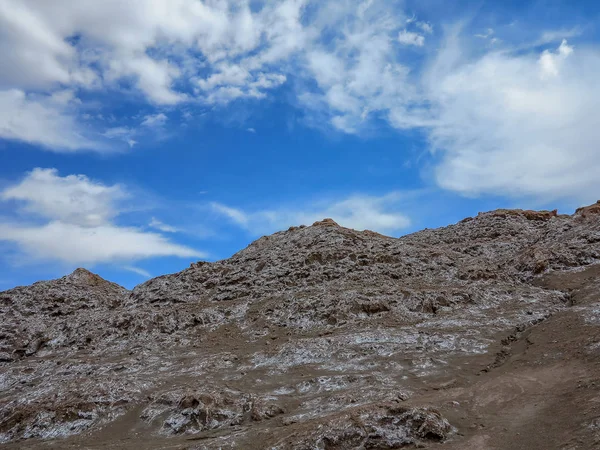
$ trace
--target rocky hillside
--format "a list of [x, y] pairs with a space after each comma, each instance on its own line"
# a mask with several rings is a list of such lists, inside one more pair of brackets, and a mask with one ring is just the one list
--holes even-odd
[[81, 268], [63, 278], [0, 292], [0, 445], [9, 448], [133, 448], [381, 449], [405, 447], [465, 449], [579, 449], [600, 448], [600, 201], [569, 216], [547, 211], [499, 210], [480, 214], [449, 227], [418, 232], [398, 239], [344, 228], [329, 219], [263, 237], [229, 259], [213, 263], [199, 262], [179, 273], [155, 278], [129, 291]]

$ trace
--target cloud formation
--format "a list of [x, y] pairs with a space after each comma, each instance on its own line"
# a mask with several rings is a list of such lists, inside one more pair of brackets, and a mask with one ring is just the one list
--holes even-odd
[[299, 0], [263, 3], [257, 11], [245, 0], [200, 1], [196, 0], [135, 0], [126, 2], [86, 0], [76, 1], [58, 0], [50, 4], [33, 0], [14, 1], [0, 0], [0, 53], [3, 59], [3, 69], [0, 73], [0, 137], [34, 143], [55, 151], [98, 150], [109, 148], [100, 144], [103, 132], [99, 130], [84, 138], [75, 108], [67, 109], [31, 95], [32, 91], [51, 94], [66, 87], [76, 93], [134, 89], [149, 103], [158, 106], [171, 106], [191, 101], [209, 103], [226, 103], [239, 98], [263, 98], [268, 91], [281, 85], [287, 77], [273, 67], [302, 46], [304, 31], [300, 24], [301, 12], [307, 2]]
[[435, 171], [435, 178], [441, 187], [469, 195], [490, 194], [517, 197], [527, 196], [545, 201], [566, 199], [584, 202], [594, 200], [600, 187], [600, 155], [597, 150], [597, 143], [600, 139], [600, 130], [595, 124], [595, 111], [600, 101], [600, 83], [597, 74], [600, 69], [600, 52], [590, 48], [575, 49], [564, 40], [555, 50], [545, 50], [540, 53], [514, 54], [497, 51], [473, 60], [460, 58], [462, 47], [458, 37], [449, 38], [429, 73], [428, 95], [434, 106], [428, 131], [433, 148], [440, 152], [440, 159]]
[[69, 152], [81, 150], [104, 150], [108, 149], [99, 141], [94, 139], [91, 132], [85, 127], [77, 117], [75, 99], [68, 100], [64, 98], [65, 91], [58, 91], [51, 95], [40, 95], [28, 94], [22, 90], [14, 89], [0, 90], [0, 138], [15, 140], [44, 147], [48, 149]]
[[123, 186], [115, 185], [109, 186], [93, 181], [82, 175], [59, 176], [55, 169], [38, 169], [27, 174], [21, 182], [7, 188], [0, 193], [0, 201], [14, 201], [28, 219], [19, 221], [0, 221], [0, 241], [12, 242], [30, 261], [56, 261], [72, 265], [93, 265], [99, 263], [127, 262], [162, 256], [173, 256], [185, 258], [196, 258], [204, 256], [201, 252], [172, 242], [161, 234], [145, 231], [134, 227], [117, 225], [114, 221], [121, 211], [119, 202], [128, 195]]
[[275, 209], [252, 211], [245, 211], [218, 203], [214, 203], [210, 205], [213, 211], [229, 220], [238, 226], [247, 230], [256, 235], [269, 233], [293, 226], [308, 225], [325, 218], [331, 218], [341, 225], [358, 230], [370, 230], [390, 234], [406, 228], [410, 225], [410, 220], [401, 210], [403, 195], [396, 193], [392, 193], [381, 197], [362, 195], [357, 195], [335, 201], [321, 201], [298, 208], [283, 207]]
[[[351, 131], [356, 128], [355, 116], [367, 117], [373, 107], [375, 112], [383, 107], [367, 99], [376, 96], [381, 101], [391, 94], [391, 103], [398, 96], [396, 91], [386, 86], [408, 71], [391, 57], [394, 47], [401, 44], [389, 40], [400, 32], [405, 15], [393, 2], [367, 1], [359, 3], [347, 1], [282, 0], [274, 2], [251, 2], [247, 0], [136, 0], [129, 2], [82, 0], [76, 3], [65, 0], [58, 0], [50, 6], [33, 0], [18, 2], [0, 0], [0, 53], [10, 62], [0, 76], [0, 89], [16, 89], [23, 93], [39, 89], [51, 93], [66, 86], [75, 93], [133, 89], [152, 105], [172, 106], [186, 102], [223, 105], [238, 99], [260, 99], [289, 80], [307, 75], [322, 88], [314, 94], [333, 110], [329, 121], [340, 130]], [[47, 138], [43, 132], [35, 140], [0, 126], [0, 137], [24, 140], [56, 150], [88, 149], [93, 145], [72, 133], [78, 129], [75, 111], [67, 112], [58, 109], [54, 135], [64, 136], [62, 140]], [[429, 34], [433, 30], [427, 22], [416, 22], [412, 27]], [[115, 129], [99, 131], [97, 137], [114, 137]], [[42, 111], [34, 110], [28, 123], [33, 122]], [[0, 102], [0, 110], [9, 111], [9, 104]], [[416, 35], [415, 45], [423, 45], [422, 36]], [[386, 69], [381, 75], [376, 72], [383, 64]], [[129, 137], [126, 141], [131, 146], [136, 142]]]
[[166, 233], [176, 233], [180, 231], [179, 229], [173, 226], [166, 224], [159, 220], [153, 217], [149, 225], [150, 228], [153, 228]]
[[415, 32], [405, 30], [401, 30], [398, 36], [398, 41], [402, 44], [407, 45], [411, 45], [419, 47], [423, 46], [425, 42], [425, 37]]
[[[0, 0], [0, 52], [4, 62], [0, 77], [0, 138], [23, 141], [57, 151], [108, 150], [107, 142], [122, 142], [133, 148], [143, 135], [171, 125], [164, 112], [186, 103], [219, 108], [239, 99], [263, 99], [285, 84], [295, 95], [294, 106], [303, 109], [308, 123], [350, 134], [360, 134], [374, 124], [386, 124], [399, 132], [416, 129], [428, 139], [434, 159], [433, 178], [440, 187], [471, 196], [488, 194], [531, 197], [548, 202], [561, 199], [588, 201], [587, 193], [600, 188], [597, 175], [600, 161], [596, 147], [600, 132], [594, 121], [599, 95], [600, 50], [595, 46], [579, 46], [560, 39], [580, 36], [581, 29], [540, 30], [540, 39], [528, 45], [521, 42], [512, 46], [502, 27], [484, 32], [434, 24], [405, 13], [402, 3], [381, 0], [349, 1], [282, 0], [276, 1], [222, 0], [133, 0], [128, 2], [85, 0], [57, 0], [52, 2]], [[103, 127], [82, 121], [81, 97], [115, 91], [143, 101], [155, 108], [135, 124], [121, 123]]]
[[19, 183], [9, 187], [0, 193], [0, 199], [5, 201], [16, 200], [23, 210], [41, 217], [81, 226], [91, 227], [100, 225], [110, 221], [118, 214], [116, 203], [127, 195], [120, 185], [107, 186], [93, 182], [83, 175], [69, 175], [65, 177], [59, 177], [57, 169], [45, 169], [37, 168], [32, 171]]

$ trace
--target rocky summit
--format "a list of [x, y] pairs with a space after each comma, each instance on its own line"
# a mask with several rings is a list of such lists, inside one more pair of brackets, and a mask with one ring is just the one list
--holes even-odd
[[182, 272], [152, 279], [129, 291], [81, 268], [60, 279], [0, 292], [0, 447], [10, 449], [381, 449], [404, 448], [484, 449], [600, 449], [600, 202], [564, 216], [554, 211], [499, 210], [483, 213], [454, 225], [397, 238], [343, 228], [330, 219], [263, 237], [225, 261], [198, 262]]

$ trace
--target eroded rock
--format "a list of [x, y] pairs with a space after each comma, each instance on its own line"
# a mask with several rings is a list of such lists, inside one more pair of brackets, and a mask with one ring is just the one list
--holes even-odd
[[[568, 309], [586, 319], [565, 329], [575, 337], [580, 328], [588, 327], [582, 353], [561, 348], [554, 353], [556, 362], [573, 355], [597, 356], [594, 328], [600, 323], [596, 280], [600, 273], [600, 217], [594, 204], [569, 217], [552, 211], [497, 210], [445, 228], [421, 231], [398, 239], [342, 227], [329, 219], [263, 237], [225, 261], [195, 263], [182, 272], [155, 278], [129, 291], [81, 268], [63, 278], [0, 292], [0, 439], [8, 445], [37, 447], [38, 439], [66, 438], [71, 448], [88, 448], [91, 441], [117, 447], [133, 433], [148, 437], [142, 448], [189, 446], [188, 438], [198, 439], [197, 448], [390, 448], [460, 442], [455, 421], [468, 416], [486, 390], [455, 400], [451, 392], [470, 392], [476, 378], [509, 366], [519, 350], [530, 356], [538, 350], [528, 334]], [[512, 381], [500, 380], [496, 386], [511, 386]], [[553, 360], [545, 355], [540, 364]], [[568, 334], [565, 343], [575, 342]]]

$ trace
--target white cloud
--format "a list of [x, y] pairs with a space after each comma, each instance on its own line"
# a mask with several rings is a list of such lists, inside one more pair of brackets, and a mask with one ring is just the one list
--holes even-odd
[[[82, 0], [75, 3], [69, 0], [56, 0], [50, 5], [34, 0], [11, 1], [0, 0], [0, 52], [8, 63], [0, 76], [0, 85], [17, 86], [24, 88], [48, 88], [58, 84], [88, 87], [114, 83], [128, 78], [151, 102], [170, 105], [185, 101], [188, 95], [174, 87], [177, 80], [196, 78], [203, 89], [214, 88], [217, 82], [229, 86], [243, 83], [247, 77], [255, 82], [268, 65], [284, 59], [303, 45], [304, 30], [300, 22], [303, 9], [307, 2], [302, 0], [285, 0], [256, 5], [258, 9], [252, 10], [247, 0], [200, 1], [196, 0], [136, 0], [129, 2]], [[207, 78], [198, 76], [205, 57], [212, 68]], [[240, 67], [231, 64], [234, 59], [240, 60]], [[191, 53], [204, 55], [199, 59]]]
[[108, 222], [117, 215], [117, 202], [127, 196], [122, 187], [118, 185], [106, 186], [92, 181], [83, 175], [69, 175], [65, 177], [60, 177], [56, 169], [44, 169], [36, 168], [25, 176], [21, 182], [2, 191], [0, 197], [3, 201], [12, 200], [19, 201], [27, 212], [46, 218], [83, 226], [95, 226]]
[[558, 76], [559, 74], [560, 66], [565, 59], [573, 52], [573, 47], [571, 47], [567, 44], [566, 40], [562, 40], [561, 44], [555, 53], [549, 50], [545, 50], [540, 57], [539, 62], [544, 76]]
[[[66, 86], [78, 95], [80, 91], [114, 89], [128, 91], [131, 85], [150, 103], [158, 105], [174, 105], [189, 101], [224, 104], [239, 98], [259, 99], [286, 81], [286, 75], [272, 67], [303, 47], [305, 31], [301, 23], [301, 15], [306, 2], [302, 0], [284, 0], [251, 6], [247, 0], [225, 0], [204, 2], [197, 0], [135, 0], [128, 2], [85, 0], [56, 0], [51, 4], [34, 0], [0, 0], [0, 53], [3, 63], [0, 73], [0, 138], [20, 140], [55, 150], [109, 149], [108, 145], [101, 145], [100, 133], [90, 137], [77, 118], [78, 107], [69, 108], [46, 101], [44, 97], [32, 97], [31, 92], [44, 92], [50, 95]], [[133, 147], [135, 138], [122, 139]]]
[[[125, 262], [154, 257], [173, 256], [188, 258], [204, 256], [201, 252], [173, 243], [160, 234], [147, 232], [134, 227], [117, 225], [113, 221], [123, 210], [119, 202], [128, 196], [123, 187], [118, 185], [108, 186], [91, 180], [83, 175], [71, 175], [61, 178], [55, 169], [34, 169], [19, 183], [9, 187], [0, 193], [0, 200], [18, 202], [23, 213], [31, 216], [29, 220], [0, 222], [0, 241], [12, 242], [31, 260], [57, 261], [72, 264], [85, 264]], [[45, 223], [40, 224], [38, 218], [46, 219]]]
[[417, 34], [419, 33], [403, 30], [398, 34], [398, 40], [401, 44], [406, 45], [418, 46], [419, 47], [423, 46], [425, 42], [424, 36]]
[[265, 90], [274, 88], [283, 84], [287, 79], [285, 75], [279, 74], [269, 74], [259, 73], [251, 78], [242, 82], [238, 83], [234, 80], [226, 80], [230, 83], [213, 82], [207, 82], [206, 86], [211, 86], [205, 89], [209, 92], [203, 97], [206, 102], [211, 104], [215, 103], [226, 104], [234, 100], [241, 98], [253, 98], [260, 99], [266, 96]]
[[[250, 4], [247, 0], [224, 0], [204, 2], [196, 0], [137, 0], [130, 2], [83, 0], [74, 3], [68, 0], [55, 0], [51, 5], [33, 0], [15, 2], [0, 0], [0, 9], [4, 27], [0, 35], [3, 53], [14, 56], [13, 64], [0, 74], [0, 88], [4, 85], [23, 90], [37, 88], [52, 91], [66, 85], [75, 90], [120, 88], [132, 85], [151, 103], [169, 105], [196, 100], [209, 104], [225, 104], [238, 99], [260, 99], [286, 82], [290, 76], [315, 79], [324, 92], [317, 92], [322, 104], [333, 108], [331, 114], [320, 108], [334, 126], [346, 131], [357, 130], [363, 121], [385, 109], [387, 104], [398, 101], [398, 96], [406, 94], [402, 78], [409, 72], [394, 56], [398, 33], [405, 16], [395, 5], [379, 0], [352, 2], [288, 0]], [[82, 142], [68, 133], [57, 132], [73, 150], [82, 147]], [[400, 36], [402, 41], [413, 45], [423, 45], [424, 37], [413, 33]], [[418, 21], [413, 25], [428, 34], [432, 29], [430, 23]], [[131, 146], [137, 141], [131, 135], [123, 140]], [[116, 139], [108, 129], [103, 135]], [[77, 123], [73, 120], [72, 129], [77, 130]]]
[[165, 114], [161, 113], [151, 115], [146, 115], [141, 123], [141, 126], [148, 127], [162, 127], [167, 122], [168, 118]]
[[441, 159], [434, 173], [440, 186], [469, 195], [487, 194], [534, 197], [546, 201], [564, 199], [587, 201], [595, 197], [600, 185], [600, 159], [596, 144], [600, 139], [600, 130], [595, 122], [597, 106], [600, 102], [600, 86], [597, 75], [600, 71], [600, 51], [590, 48], [573, 49], [564, 40], [556, 50], [546, 50], [540, 54], [496, 52], [489, 53], [475, 60], [463, 59], [458, 55], [464, 54], [459, 38], [450, 37], [429, 74], [428, 96], [434, 106], [429, 136]]
[[108, 80], [113, 81], [119, 80], [127, 77], [132, 76], [137, 78], [137, 86], [146, 96], [149, 101], [161, 105], [171, 105], [179, 103], [186, 99], [186, 94], [175, 92], [172, 88], [173, 81], [180, 76], [180, 72], [178, 68], [166, 61], [158, 61], [153, 59], [146, 55], [140, 56], [133, 56], [127, 59], [114, 59], [109, 62], [106, 74]]
[[150, 222], [149, 227], [153, 228], [166, 233], [176, 233], [180, 231], [178, 228], [169, 225], [164, 223], [161, 221], [153, 217]]
[[[0, 15], [5, 26], [0, 33], [3, 53], [14, 56], [12, 65], [0, 74], [0, 85], [22, 90], [43, 88], [49, 92], [67, 86], [74, 90], [119, 88], [133, 85], [150, 103], [172, 105], [187, 101], [198, 101], [210, 104], [225, 104], [238, 99], [260, 99], [286, 82], [291, 75], [304, 80], [315, 78], [323, 92], [317, 92], [320, 114], [325, 114], [333, 125], [345, 131], [357, 130], [363, 121], [385, 109], [408, 93], [403, 80], [408, 71], [394, 56], [400, 26], [405, 16], [396, 6], [380, 0], [352, 2], [285, 0], [252, 4], [245, 0], [226, 0], [203, 2], [196, 0], [137, 0], [130, 2], [83, 0], [74, 3], [68, 0], [55, 0], [51, 5], [33, 0], [17, 2], [0, 0]], [[80, 128], [76, 120], [71, 119], [71, 133], [62, 132], [66, 127], [54, 127], [56, 136], [63, 136], [64, 146], [73, 149], [82, 148], [84, 142], [72, 135]], [[134, 133], [124, 136], [115, 135], [126, 127], [121, 124], [104, 132], [104, 137], [123, 140], [131, 146], [135, 145]], [[407, 35], [410, 45], [423, 45], [424, 37]], [[424, 21], [414, 25], [427, 34], [432, 27]], [[44, 144], [47, 134], [42, 132], [36, 142]], [[24, 139], [23, 135], [15, 134], [13, 139]], [[331, 112], [325, 112], [322, 106], [331, 107]], [[48, 146], [57, 146], [49, 139]]]
[[283, 208], [247, 212], [220, 204], [212, 203], [212, 207], [214, 211], [226, 217], [239, 226], [246, 229], [255, 234], [269, 233], [297, 225], [308, 225], [325, 218], [331, 218], [341, 225], [360, 230], [368, 229], [385, 233], [392, 233], [408, 227], [410, 223], [409, 218], [399, 210], [402, 202], [402, 195], [393, 193], [381, 197], [358, 195], [339, 200], [328, 202], [322, 201], [299, 208]]
[[132, 266], [122, 266], [123, 269], [139, 275], [146, 278], [151, 278], [152, 276], [149, 272], [145, 270], [138, 267]]
[[[333, 127], [345, 133], [360, 133], [373, 117], [384, 118], [396, 129], [419, 129], [430, 139], [436, 163], [433, 174], [440, 187], [469, 195], [489, 194], [532, 197], [547, 202], [563, 199], [578, 202], [593, 200], [600, 185], [600, 155], [596, 148], [600, 131], [594, 124], [595, 105], [600, 104], [600, 87], [597, 75], [600, 69], [600, 52], [597, 47], [571, 46], [565, 40], [557, 48], [536, 52], [536, 47], [481, 51], [475, 56], [460, 34], [450, 29], [434, 59], [422, 69], [404, 66], [397, 48], [390, 44], [394, 27], [387, 28], [372, 21], [366, 23], [348, 18], [344, 37], [336, 41], [336, 47], [317, 47], [307, 54], [307, 67], [318, 86], [318, 90], [299, 94], [300, 102], [316, 119], [317, 125], [327, 120]], [[490, 38], [494, 30], [481, 37]]]
[[75, 56], [75, 51], [52, 27], [43, 17], [39, 17], [32, 5], [25, 2], [15, 2], [2, 0], [0, 4], [0, 53], [3, 58], [3, 69], [0, 76], [0, 85], [5, 87], [17, 85], [28, 88], [41, 88], [56, 83], [68, 84], [71, 77], [69, 63]]
[[145, 232], [133, 227], [121, 227], [109, 224], [92, 227], [84, 227], [73, 224], [54, 221], [42, 226], [27, 226], [19, 224], [0, 223], [0, 240], [16, 243], [23, 252], [32, 259], [38, 260], [59, 261], [74, 265], [83, 265], [124, 261], [132, 261], [149, 258], [171, 256], [186, 258], [197, 258], [205, 255], [192, 249], [171, 242], [159, 234]]
[[342, 30], [333, 41], [335, 45], [316, 42], [306, 54], [306, 70], [302, 72], [315, 81], [319, 89], [312, 91], [304, 91], [299, 94], [299, 103], [315, 116], [317, 124], [328, 123], [338, 130], [348, 133], [358, 133], [371, 118], [385, 116], [395, 104], [401, 108], [411, 103], [415, 97], [414, 84], [409, 81], [410, 70], [399, 58], [399, 44], [397, 37], [401, 28], [403, 13], [394, 8], [390, 3], [374, 1], [360, 4], [368, 7], [351, 7], [351, 3], [343, 4], [347, 7], [334, 10], [324, 8], [322, 23], [318, 22], [319, 26], [328, 29], [338, 29]]
[[134, 138], [139, 132], [135, 129], [123, 126], [119, 127], [114, 127], [106, 129], [101, 135], [107, 139], [118, 140], [122, 141], [128, 144], [131, 149], [138, 143]]
[[22, 141], [31, 144], [39, 145], [55, 151], [75, 151], [81, 149], [104, 150], [105, 146], [86, 135], [85, 127], [78, 121], [72, 107], [65, 101], [64, 92], [57, 96], [28, 95], [23, 91], [18, 89], [0, 90], [0, 138]]
[[[79, 121], [81, 92], [115, 89], [127, 94], [132, 90], [155, 105], [197, 104], [222, 105], [238, 99], [262, 99], [285, 83], [296, 89], [298, 105], [304, 108], [310, 124], [327, 125], [345, 133], [359, 133], [380, 118], [399, 130], [418, 129], [427, 135], [436, 151], [435, 178], [441, 187], [469, 195], [490, 194], [538, 196], [550, 200], [560, 197], [579, 198], [582, 192], [598, 189], [598, 128], [594, 122], [599, 89], [600, 52], [597, 47], [563, 45], [540, 52], [537, 46], [582, 34], [579, 28], [540, 32], [540, 40], [515, 49], [507, 48], [490, 29], [476, 35], [496, 45], [474, 52], [451, 28], [442, 44], [422, 53], [435, 56], [422, 67], [416, 62], [410, 47], [424, 47], [435, 38], [432, 23], [406, 15], [396, 3], [382, 0], [344, 1], [283, 0], [264, 2], [241, 0], [135, 0], [127, 2], [86, 0], [22, 1], [0, 0], [0, 54], [4, 63], [0, 76], [0, 137], [27, 142], [55, 150], [70, 151], [81, 149], [107, 150], [102, 140], [119, 139], [133, 146], [139, 138], [140, 127], [119, 123], [95, 135]], [[159, 125], [161, 113], [155, 113], [147, 124]]]
[[108, 128], [102, 135], [110, 139], [121, 139], [128, 138], [134, 134], [135, 134], [135, 130], [128, 127], [121, 126], [117, 127]]
[[542, 33], [540, 38], [535, 42], [535, 46], [543, 45], [552, 44], [559, 41], [576, 37], [582, 35], [583, 31], [581, 27], [576, 26], [576, 27], [569, 29], [546, 30]]
[[247, 226], [249, 221], [248, 216], [242, 211], [213, 201], [210, 205], [213, 211], [226, 217], [235, 223], [242, 226]]

